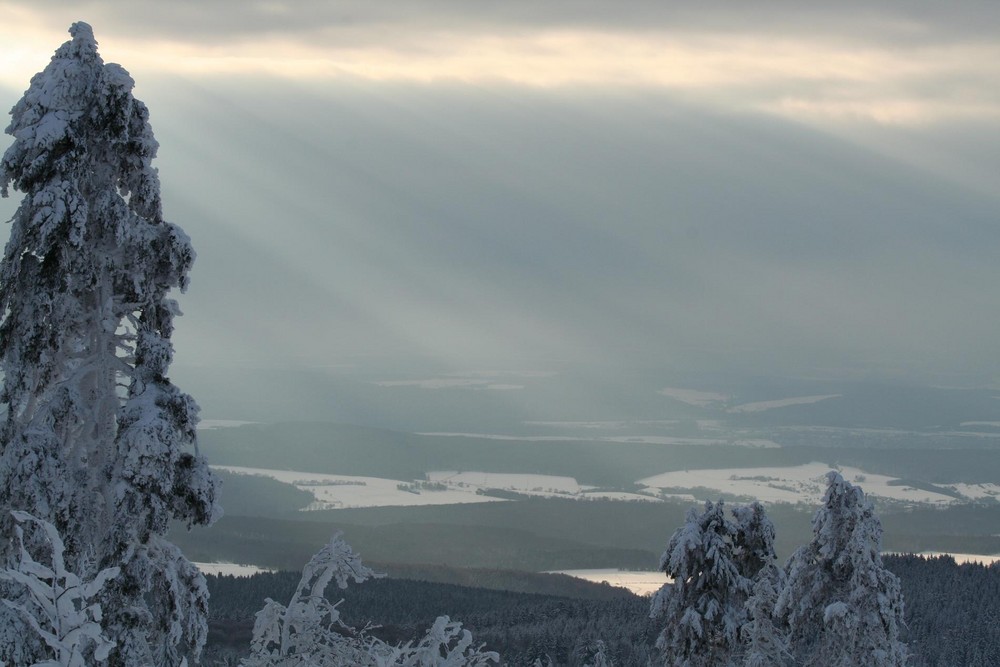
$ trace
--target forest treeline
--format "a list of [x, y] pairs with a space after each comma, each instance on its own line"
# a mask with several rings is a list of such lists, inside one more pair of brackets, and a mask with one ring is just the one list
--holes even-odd
[[[624, 593], [615, 599], [597, 600], [492, 590], [413, 580], [388, 578], [370, 580], [355, 586], [327, 591], [332, 602], [344, 601], [338, 608], [348, 624], [359, 628], [370, 622], [382, 624], [376, 634], [390, 642], [416, 638], [438, 616], [446, 612], [461, 620], [478, 641], [500, 654], [505, 665], [530, 667], [539, 658], [550, 657], [556, 666], [577, 667], [585, 664], [599, 639], [617, 667], [645, 666], [660, 628], [649, 619], [649, 599]], [[899, 577], [905, 601], [906, 638], [913, 667], [990, 667], [1000, 664], [1000, 565], [959, 564], [947, 556], [928, 558], [911, 555], [884, 555], [884, 564]], [[260, 573], [250, 577], [208, 576], [210, 596], [209, 640], [204, 661], [206, 666], [235, 665], [238, 657], [247, 653], [254, 617], [265, 598], [288, 599], [299, 580], [299, 572]]]

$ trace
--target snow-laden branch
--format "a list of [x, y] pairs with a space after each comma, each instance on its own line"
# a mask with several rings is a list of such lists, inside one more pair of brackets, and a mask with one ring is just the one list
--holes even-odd
[[[119, 567], [108, 568], [99, 572], [92, 580], [85, 582], [76, 574], [67, 570], [64, 560], [65, 546], [56, 528], [51, 524], [28, 513], [16, 511], [11, 513], [16, 521], [15, 531], [21, 557], [17, 566], [0, 571], [0, 580], [11, 582], [22, 593], [15, 599], [2, 599], [3, 604], [19, 613], [50, 650], [50, 658], [34, 663], [33, 667], [84, 667], [93, 661], [104, 662], [115, 645], [114, 641], [104, 636], [101, 625], [102, 616], [101, 604], [92, 601], [109, 581], [119, 575]], [[27, 522], [35, 524], [37, 533], [35, 541], [45, 545], [40, 551], [49, 551], [48, 566], [37, 560], [25, 543], [24, 526]]]

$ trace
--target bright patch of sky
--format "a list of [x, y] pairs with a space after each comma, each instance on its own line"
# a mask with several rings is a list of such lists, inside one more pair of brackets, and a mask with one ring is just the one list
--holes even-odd
[[60, 30], [83, 11], [107, 38], [109, 55], [136, 68], [194, 76], [216, 74], [247, 76], [272, 75], [302, 79], [361, 79], [373, 81], [458, 82], [485, 85], [499, 81], [530, 86], [664, 87], [726, 105], [809, 119], [863, 118], [882, 123], [924, 123], [944, 118], [997, 117], [1000, 101], [993, 84], [1000, 73], [1000, 47], [988, 27], [997, 27], [997, 11], [986, 4], [969, 1], [950, 4], [947, 13], [920, 3], [921, 12], [901, 2], [772, 3], [765, 8], [710, 2], [687, 5], [632, 0], [611, 10], [600, 3], [546, 3], [540, 8], [526, 2], [457, 4], [438, 0], [411, 0], [387, 5], [347, 0], [336, 2], [174, 2], [167, 4], [138, 0], [125, 13], [113, 2], [92, 2], [84, 6], [38, 0], [0, 3], [5, 20], [0, 35], [5, 45], [2, 71], [10, 83], [22, 82], [57, 40]]
[[[185, 384], [185, 367], [361, 369], [385, 358], [430, 360], [414, 374], [371, 373], [376, 388], [481, 389], [511, 401], [545, 385], [545, 375], [476, 375], [470, 369], [561, 371], [582, 363], [601, 364], [600, 383], [539, 401], [538, 420], [563, 418], [542, 406], [605, 404], [626, 382], [621, 367], [818, 377], [942, 381], [959, 387], [1000, 384], [996, 338], [1000, 317], [996, 176], [1000, 167], [1000, 4], [964, 0], [939, 7], [900, 0], [772, 3], [552, 2], [455, 3], [446, 0], [257, 2], [134, 1], [126, 12], [111, 2], [0, 1], [0, 106], [10, 106], [78, 19], [92, 23], [104, 58], [124, 65], [134, 77], [159, 141], [165, 215], [192, 235], [198, 257], [175, 337], [177, 382], [197, 397], [200, 387]], [[677, 400], [723, 401], [725, 397], [674, 393]], [[17, 198], [0, 201], [0, 220], [12, 215]]]

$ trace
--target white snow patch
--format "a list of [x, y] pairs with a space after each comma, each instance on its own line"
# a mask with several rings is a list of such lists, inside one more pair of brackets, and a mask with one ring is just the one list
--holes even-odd
[[979, 426], [985, 426], [989, 427], [1000, 428], [1000, 421], [967, 421], [960, 424], [962, 427]]
[[594, 499], [622, 501], [657, 502], [663, 502], [660, 498], [648, 495], [626, 492], [604, 491], [584, 491], [577, 496], [582, 499]]
[[638, 595], [650, 595], [658, 590], [665, 584], [670, 583], [670, 579], [662, 571], [633, 571], [614, 569], [582, 569], [578, 570], [566, 570], [547, 572], [551, 574], [563, 574], [597, 583], [606, 582], [610, 585], [627, 589]]
[[547, 436], [533, 435], [527, 436], [500, 434], [457, 432], [421, 432], [417, 435], [444, 437], [460, 437], [507, 441], [540, 442], [577, 442], [581, 441], [626, 444], [679, 445], [704, 446], [716, 446], [720, 445], [741, 446], [756, 448], [780, 448], [779, 444], [770, 440], [749, 438], [735, 439], [707, 438], [643, 435], [617, 436]]
[[[428, 490], [418, 488], [419, 483], [380, 478], [324, 474], [298, 471], [264, 469], [232, 466], [212, 466], [218, 469], [240, 474], [263, 475], [294, 486], [312, 494], [316, 500], [301, 511], [332, 509], [393, 506], [439, 505], [490, 502], [497, 502], [501, 499], [477, 495], [474, 488], [450, 487], [446, 490]], [[400, 489], [401, 485], [412, 490]]]
[[432, 378], [417, 380], [391, 380], [374, 382], [375, 385], [382, 387], [414, 387], [433, 390], [437, 389], [460, 388], [468, 388], [480, 386], [485, 386], [490, 384], [489, 380], [480, 379], [447, 377], [449, 378]]
[[501, 434], [469, 433], [458, 432], [421, 432], [417, 435], [427, 436], [450, 437], [460, 437], [507, 441], [578, 441], [582, 438], [569, 436], [520, 436]]
[[680, 388], [667, 387], [656, 392], [686, 404], [698, 407], [706, 407], [715, 403], [724, 402], [728, 400], [728, 396], [720, 393]]
[[834, 394], [830, 395], [819, 395], [794, 397], [776, 400], [753, 402], [737, 405], [727, 409], [728, 413], [753, 413], [796, 405], [812, 404], [825, 400], [842, 396], [839, 394]]
[[256, 424], [260, 422], [238, 420], [216, 419], [203, 419], [198, 423], [197, 428], [199, 430], [213, 430], [217, 429], [237, 427], [247, 425]]
[[618, 430], [639, 425], [646, 426], [671, 426], [677, 424], [677, 420], [644, 420], [630, 421], [613, 420], [609, 421], [524, 421], [523, 425], [564, 428], [601, 429], [614, 430]]
[[967, 498], [974, 500], [993, 498], [1000, 500], [1000, 485], [989, 483], [972, 484], [966, 483], [956, 483], [952, 484], [940, 485], [951, 489]]
[[930, 557], [943, 556], [950, 556], [954, 558], [956, 562], [960, 564], [965, 563], [980, 563], [987, 566], [1000, 561], [1000, 554], [987, 555], [977, 554], [943, 552], [925, 551], [915, 555]]
[[697, 438], [685, 437], [663, 436], [615, 436], [615, 437], [600, 438], [600, 441], [622, 443], [634, 443], [668, 445], [693, 445], [714, 446], [727, 444], [727, 440], [721, 439]]
[[221, 562], [214, 562], [210, 563], [202, 562], [195, 562], [193, 563], [204, 575], [225, 575], [239, 577], [248, 577], [261, 572], [272, 572], [273, 570], [252, 565]]
[[438, 482], [453, 486], [488, 489], [498, 489], [533, 495], [549, 496], [556, 495], [562, 496], [579, 494], [587, 488], [579, 485], [576, 479], [572, 477], [532, 474], [508, 473], [495, 473], [472, 471], [467, 472], [451, 471], [432, 471], [427, 473], [427, 479], [432, 482]]
[[[653, 489], [689, 489], [704, 488], [716, 492], [754, 498], [765, 503], [801, 503], [816, 504], [820, 503], [826, 488], [825, 475], [831, 468], [823, 463], [813, 463], [790, 467], [709, 469], [669, 472], [642, 479], [637, 483]], [[958, 502], [953, 498], [943, 494], [900, 485], [890, 485], [896, 478], [869, 473], [856, 468], [842, 467], [839, 472], [847, 480], [862, 487], [868, 495], [905, 502], [944, 505]]]

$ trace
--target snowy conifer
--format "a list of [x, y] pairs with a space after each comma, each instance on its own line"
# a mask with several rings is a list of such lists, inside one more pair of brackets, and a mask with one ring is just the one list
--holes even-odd
[[741, 632], [742, 644], [737, 663], [746, 667], [779, 667], [787, 660], [786, 641], [783, 629], [774, 619], [774, 609], [778, 593], [783, 585], [783, 572], [778, 566], [774, 545], [775, 529], [762, 504], [755, 502], [749, 505], [735, 507], [732, 511], [737, 528], [737, 534], [734, 546], [734, 558], [741, 573], [750, 579], [751, 587], [750, 596], [745, 605], [746, 620]]
[[750, 581], [740, 570], [734, 558], [734, 542], [738, 526], [725, 515], [722, 501], [715, 504], [708, 501], [702, 514], [691, 508], [683, 526], [674, 532], [661, 559], [660, 569], [674, 580], [654, 595], [651, 605], [651, 614], [663, 627], [656, 643], [666, 665], [674, 667], [722, 667], [730, 664], [732, 656], [739, 650], [740, 630], [745, 618], [744, 605], [750, 589]]
[[351, 579], [357, 584], [377, 575], [361, 563], [360, 558], [338, 533], [306, 565], [296, 590], [286, 607], [270, 599], [256, 616], [250, 656], [241, 663], [242, 667], [484, 667], [500, 661], [497, 654], [474, 646], [471, 633], [446, 616], [439, 617], [421, 640], [400, 646], [389, 644], [341, 622], [338, 605], [328, 601], [323, 593], [332, 580], [345, 589]]
[[[119, 573], [118, 567], [105, 569], [98, 573], [92, 581], [84, 582], [75, 574], [66, 569], [64, 557], [65, 547], [54, 526], [25, 512], [14, 512], [13, 517], [19, 523], [16, 527], [16, 540], [20, 553], [17, 567], [0, 571], [0, 579], [24, 587], [26, 595], [23, 604], [3, 599], [4, 605], [19, 614], [46, 645], [51, 655], [43, 664], [49, 667], [83, 667], [90, 661], [104, 662], [115, 643], [101, 633], [102, 608], [99, 603], [91, 601], [104, 586]], [[25, 546], [23, 523], [35, 523], [41, 533], [39, 541], [43, 543], [50, 565], [45, 565], [34, 557]]]
[[747, 623], [742, 627], [743, 648], [742, 667], [780, 667], [789, 663], [790, 655], [788, 651], [786, 634], [783, 625], [775, 619], [775, 607], [783, 582], [782, 571], [773, 563], [762, 568], [755, 580], [751, 596], [747, 604]]
[[341, 622], [337, 605], [330, 603], [324, 596], [325, 588], [335, 579], [339, 588], [346, 588], [350, 579], [360, 583], [375, 575], [363, 563], [338, 532], [304, 567], [301, 579], [288, 605], [284, 606], [268, 598], [263, 609], [256, 614], [250, 657], [243, 663], [245, 667], [289, 667], [300, 665], [331, 666], [335, 665], [364, 664], [367, 654], [363, 642], [353, 637], [357, 633]]
[[[87, 579], [105, 568], [120, 567], [120, 575], [100, 592], [105, 629], [118, 642], [109, 659], [111, 665], [179, 665], [187, 655], [196, 656], [205, 639], [207, 594], [202, 576], [164, 537], [170, 520], [206, 525], [218, 514], [215, 481], [196, 446], [197, 405], [170, 383], [167, 372], [173, 354], [170, 339], [178, 307], [166, 294], [172, 288], [185, 289], [194, 254], [186, 234], [163, 219], [156, 171], [151, 164], [157, 150], [144, 105], [132, 97], [133, 81], [122, 67], [101, 61], [91, 27], [79, 22], [70, 28], [71, 40], [62, 45], [13, 109], [7, 133], [15, 138], [0, 162], [0, 191], [7, 197], [11, 186], [25, 195], [14, 217], [0, 268], [0, 366], [5, 380], [0, 400], [7, 408], [0, 435], [0, 532], [13, 534], [9, 510], [24, 510], [54, 525], [65, 541], [66, 567]], [[17, 557], [14, 541], [0, 541], [0, 564], [12, 567]], [[24, 647], [12, 645], [6, 634], [0, 658], [19, 655]]]
[[865, 497], [861, 489], [843, 480], [839, 473], [830, 471], [827, 477], [828, 484], [823, 506], [813, 517], [813, 541], [795, 552], [787, 564], [787, 581], [777, 601], [776, 612], [787, 624], [789, 631], [789, 647], [797, 665], [804, 667], [900, 667], [906, 663], [906, 649], [899, 637], [903, 624], [903, 603], [898, 579], [882, 565], [880, 551], [882, 529], [871, 502]]

